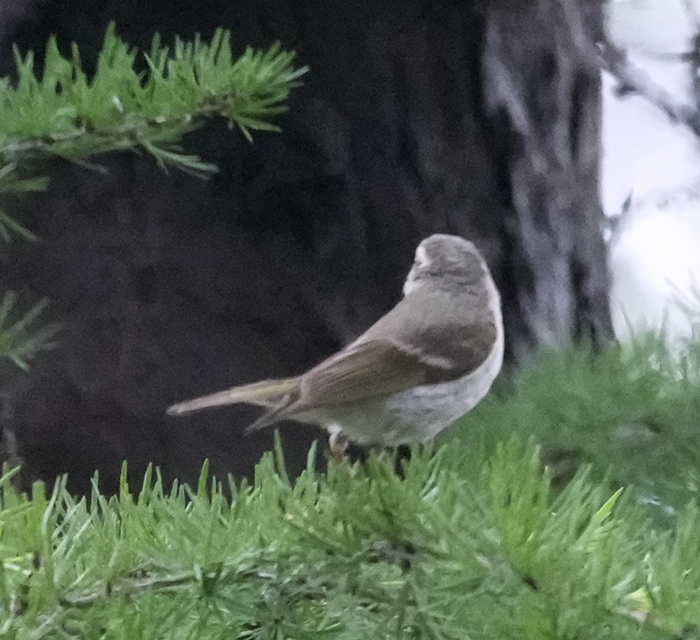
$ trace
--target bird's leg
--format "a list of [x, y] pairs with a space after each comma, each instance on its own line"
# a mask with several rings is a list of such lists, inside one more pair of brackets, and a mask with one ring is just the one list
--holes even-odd
[[343, 435], [341, 427], [338, 425], [330, 425], [327, 429], [329, 436], [329, 452], [331, 458], [339, 462], [343, 459], [349, 443], [346, 437]]

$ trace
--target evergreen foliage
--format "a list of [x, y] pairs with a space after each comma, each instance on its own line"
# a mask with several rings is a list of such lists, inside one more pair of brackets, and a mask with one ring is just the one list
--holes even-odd
[[16, 311], [16, 294], [12, 292], [6, 292], [0, 304], [0, 357], [4, 357], [21, 369], [26, 371], [28, 367], [28, 361], [40, 351], [52, 348], [54, 345], [52, 340], [59, 329], [59, 325], [54, 323], [35, 328], [34, 323], [47, 305], [47, 300], [41, 300], [28, 311], [18, 317]]
[[466, 445], [487, 453], [511, 434], [529, 434], [542, 445], [545, 459], [550, 466], [557, 484], [565, 484], [583, 464], [592, 463], [595, 479], [602, 481], [607, 474], [613, 486], [631, 487], [637, 500], [646, 504], [660, 524], [667, 524], [690, 499], [697, 500], [700, 489], [700, 340], [689, 341], [681, 356], [670, 353], [663, 339], [650, 335], [639, 337], [632, 345], [600, 351], [584, 344], [562, 349], [539, 351], [521, 364], [516, 375], [509, 379], [502, 375], [499, 388], [472, 411], [457, 429]]
[[[73, 45], [70, 56], [61, 55], [55, 37], [48, 41], [42, 69], [37, 69], [32, 51], [23, 57], [16, 49], [17, 82], [0, 78], [0, 195], [43, 190], [49, 180], [35, 175], [34, 161], [51, 156], [61, 157], [100, 170], [99, 166], [87, 158], [106, 151], [139, 150], [150, 153], [164, 169], [169, 166], [204, 177], [217, 170], [215, 166], [180, 151], [175, 142], [213, 117], [224, 117], [250, 140], [252, 130], [279, 130], [269, 119], [285, 111], [289, 93], [307, 69], [293, 67], [294, 54], [276, 44], [266, 51], [247, 50], [234, 60], [229, 31], [217, 30], [208, 44], [198, 37], [192, 43], [177, 39], [173, 47], [161, 46], [159, 35], [155, 35], [149, 52], [142, 55], [116, 37], [114, 25], [110, 25], [94, 69], [89, 73], [84, 69], [77, 46]], [[0, 304], [0, 357], [26, 369], [27, 361], [42, 349], [50, 348], [57, 325], [36, 329], [31, 326], [46, 305], [42, 300], [24, 314], [16, 314], [16, 296], [9, 291]], [[8, 242], [15, 236], [28, 241], [37, 241], [36, 236], [0, 207], [0, 238]]]
[[[118, 496], [101, 495], [96, 478], [91, 497], [73, 498], [60, 480], [50, 495], [37, 483], [30, 498], [16, 493], [9, 471], [0, 483], [0, 638], [306, 638], [574, 639], [697, 638], [700, 627], [700, 515], [688, 477], [697, 471], [694, 454], [699, 436], [690, 433], [699, 393], [657, 358], [650, 367], [649, 352], [664, 353], [653, 344], [645, 351], [596, 353], [582, 346], [541, 355], [466, 419], [462, 428], [440, 447], [415, 448], [398, 476], [392, 454], [372, 453], [366, 463], [331, 462], [326, 473], [314, 469], [315, 451], [310, 451], [306, 470], [298, 480], [289, 480], [279, 448], [260, 462], [252, 484], [209, 480], [205, 464], [197, 489], [177, 484], [166, 489], [157, 472], [149, 472], [138, 490], [132, 490], [124, 469]], [[655, 415], [660, 440], [632, 442], [615, 432], [633, 415]], [[542, 463], [556, 446], [567, 446], [592, 463], [565, 477]], [[661, 518], [647, 496], [664, 494], [674, 499]], [[645, 481], [636, 488], [622, 488], [619, 479]], [[521, 444], [530, 435], [544, 447]]]
[[[289, 93], [307, 69], [292, 67], [294, 55], [275, 45], [265, 52], [249, 49], [234, 61], [229, 32], [218, 29], [209, 44], [197, 37], [193, 43], [177, 40], [173, 48], [161, 46], [159, 35], [155, 36], [150, 50], [140, 61], [138, 52], [116, 37], [114, 24], [107, 31], [94, 73], [84, 71], [76, 45], [68, 58], [60, 54], [55, 37], [48, 41], [42, 72], [37, 75], [32, 52], [23, 57], [15, 50], [18, 77], [15, 87], [6, 79], [0, 80], [0, 154], [4, 168], [0, 189], [17, 188], [15, 168], [37, 157], [54, 155], [77, 161], [101, 152], [139, 148], [153, 154], [160, 163], [201, 174], [216, 171], [215, 167], [192, 156], [182, 154], [169, 145], [205, 122], [208, 117], [221, 116], [240, 129], [250, 141], [252, 130], [279, 130], [269, 119], [285, 111]], [[24, 181], [19, 187], [39, 188], [41, 183]], [[137, 69], [138, 62], [144, 62], [147, 72]]]
[[510, 443], [500, 446], [488, 462], [476, 465], [456, 440], [436, 452], [415, 452], [400, 479], [389, 458], [371, 457], [366, 467], [335, 464], [324, 477], [310, 468], [294, 483], [269, 455], [259, 465], [253, 486], [231, 486], [232, 500], [217, 481], [207, 481], [206, 466], [196, 492], [179, 485], [167, 491], [157, 475], [147, 475], [139, 492], [132, 494], [124, 472], [119, 495], [108, 499], [95, 488], [90, 498], [74, 499], [59, 481], [50, 497], [38, 483], [30, 500], [14, 492], [9, 472], [2, 480], [0, 604], [0, 635], [10, 638], [426, 638], [671, 638], [679, 630], [700, 622], [700, 576], [696, 571], [700, 516], [696, 508], [686, 508], [673, 535], [659, 534], [644, 521], [638, 509], [592, 485], [583, 471], [553, 500], [546, 471], [541, 470], [537, 450]]

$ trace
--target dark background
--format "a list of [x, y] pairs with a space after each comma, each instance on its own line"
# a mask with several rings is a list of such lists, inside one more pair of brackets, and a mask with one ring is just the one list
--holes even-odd
[[[82, 492], [97, 468], [106, 489], [114, 488], [122, 458], [138, 473], [152, 460], [167, 476], [192, 481], [206, 456], [217, 476], [248, 474], [271, 442], [272, 431], [244, 438], [241, 431], [255, 411], [235, 406], [179, 419], [163, 416], [171, 402], [261, 378], [298, 374], [355, 337], [396, 302], [418, 241], [433, 232], [457, 233], [475, 241], [486, 256], [502, 292], [510, 358], [529, 346], [587, 336], [600, 339], [608, 334], [604, 249], [598, 230], [598, 74], [578, 36], [592, 37], [601, 24], [600, 2], [551, 0], [474, 4], [466, 0], [336, 1], [329, 0], [127, 1], [70, 0], [15, 2], [0, 9], [0, 71], [13, 73], [11, 44], [41, 52], [50, 33], [64, 46], [77, 41], [87, 68], [93, 64], [109, 20], [115, 20], [119, 36], [144, 49], [158, 30], [167, 44], [175, 37], [211, 36], [216, 26], [231, 29], [239, 53], [248, 45], [266, 48], [278, 39], [312, 69], [290, 99], [290, 112], [277, 120], [284, 133], [256, 133], [253, 145], [218, 121], [182, 141], [186, 150], [218, 165], [221, 173], [207, 181], [158, 169], [151, 158], [132, 154], [101, 156], [106, 175], [56, 160], [42, 168], [52, 176], [48, 192], [5, 203], [10, 211], [42, 238], [39, 244], [17, 242], [1, 248], [0, 290], [17, 289], [27, 304], [43, 296], [52, 300], [48, 317], [63, 323], [59, 348], [34, 362], [30, 374], [2, 375], [6, 421], [16, 433], [27, 476], [47, 478], [69, 471], [71, 488]], [[300, 468], [316, 429], [291, 424], [282, 435], [292, 471]]]

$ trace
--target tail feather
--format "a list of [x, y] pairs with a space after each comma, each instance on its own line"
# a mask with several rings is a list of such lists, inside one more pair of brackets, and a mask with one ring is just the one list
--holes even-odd
[[293, 399], [289, 396], [280, 399], [279, 403], [275, 406], [270, 407], [256, 420], [245, 429], [245, 433], [249, 434], [255, 431], [265, 428], [289, 417], [286, 413], [286, 411], [293, 402]]
[[272, 407], [280, 403], [284, 399], [298, 392], [299, 386], [299, 378], [268, 380], [232, 388], [228, 390], [197, 398], [173, 405], [167, 411], [167, 415], [179, 415], [211, 407], [242, 403], [247, 403], [267, 407]]

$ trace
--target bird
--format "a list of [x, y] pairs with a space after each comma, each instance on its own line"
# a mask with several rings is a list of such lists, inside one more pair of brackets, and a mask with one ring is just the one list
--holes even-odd
[[315, 424], [329, 431], [331, 452], [343, 451], [349, 441], [358, 445], [389, 447], [429, 441], [478, 404], [490, 389], [502, 366], [504, 350], [504, 335], [500, 296], [485, 260], [473, 243], [455, 235], [435, 234], [423, 240], [415, 250], [415, 259], [405, 281], [402, 300], [350, 344], [298, 377], [255, 382], [173, 405], [166, 411], [170, 415], [181, 415], [215, 406], [246, 403], [263, 407], [265, 412], [246, 429], [251, 432], [285, 420]]

